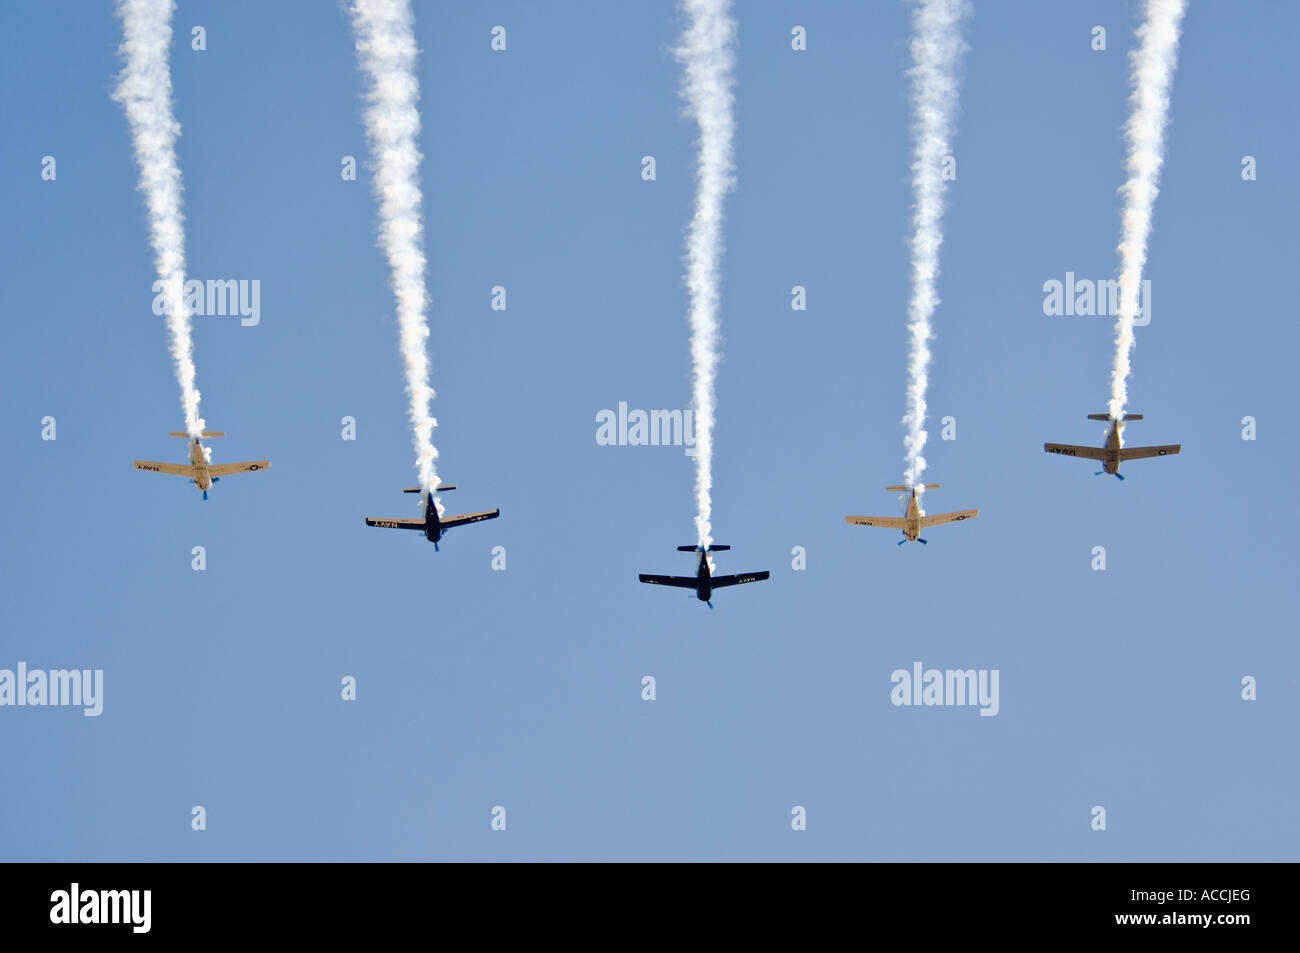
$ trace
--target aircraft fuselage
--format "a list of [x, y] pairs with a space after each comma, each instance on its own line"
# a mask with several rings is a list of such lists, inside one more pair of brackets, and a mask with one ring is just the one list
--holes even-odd
[[439, 519], [437, 507], [433, 499], [432, 494], [426, 491], [425, 500], [425, 533], [427, 540], [436, 544], [440, 541], [442, 534], [442, 527]]
[[922, 514], [915, 489], [913, 489], [910, 496], [905, 517], [906, 523], [903, 532], [908, 541], [915, 541], [919, 539], [921, 528], [920, 522]]
[[195, 468], [194, 481], [199, 490], [206, 491], [212, 488], [213, 482], [208, 469], [208, 460], [201, 438], [194, 437], [189, 440], [189, 463]]
[[1107, 435], [1106, 448], [1106, 458], [1102, 461], [1104, 473], [1113, 475], [1118, 473], [1120, 463], [1121, 433], [1122, 421], [1114, 421]]
[[706, 603], [711, 600], [712, 592], [712, 582], [707, 552], [700, 552], [699, 563], [697, 570], [697, 599]]

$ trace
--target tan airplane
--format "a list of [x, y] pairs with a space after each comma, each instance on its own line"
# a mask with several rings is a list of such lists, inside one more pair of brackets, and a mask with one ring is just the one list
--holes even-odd
[[1045, 443], [1044, 452], [1067, 456], [1097, 460], [1103, 462], [1103, 471], [1097, 471], [1094, 475], [1111, 474], [1123, 481], [1123, 477], [1118, 471], [1122, 461], [1179, 454], [1182, 445], [1173, 445], [1123, 448], [1121, 439], [1122, 429], [1128, 421], [1143, 420], [1143, 414], [1125, 414], [1121, 421], [1115, 421], [1107, 414], [1088, 414], [1088, 420], [1110, 421], [1111, 426], [1108, 432], [1105, 446], [1101, 448]]
[[171, 432], [169, 436], [189, 439], [189, 465], [181, 465], [139, 460], [133, 461], [135, 469], [188, 477], [203, 493], [203, 499], [208, 500], [208, 491], [221, 477], [239, 473], [260, 471], [269, 468], [269, 461], [211, 464], [209, 458], [210, 450], [202, 445], [203, 438], [226, 437], [225, 432], [205, 431], [200, 436], [191, 438], [187, 432]]
[[[924, 544], [928, 541], [920, 537], [921, 530], [934, 526], [976, 518], [979, 514], [979, 509], [974, 509], [927, 516], [920, 508], [917, 493], [918, 487], [900, 486], [887, 486], [889, 492], [911, 492], [905, 516], [899, 517], [846, 516], [846, 522], [851, 525], [873, 526], [901, 530], [905, 538], [899, 541], [898, 546], [908, 541], [917, 541]], [[940, 484], [926, 484], [923, 489], [930, 490], [940, 489]]]

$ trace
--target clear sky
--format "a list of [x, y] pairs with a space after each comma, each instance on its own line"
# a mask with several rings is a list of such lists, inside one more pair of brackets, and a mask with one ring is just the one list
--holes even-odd
[[[935, 328], [927, 507], [982, 509], [979, 520], [929, 531], [929, 546], [895, 546], [896, 533], [845, 525], [846, 513], [894, 515], [902, 472], [909, 206], [908, 14], [902, 3], [743, 2], [739, 8], [737, 188], [728, 199], [713, 513], [720, 572], [770, 569], [771, 581], [718, 593], [713, 610], [635, 576], [691, 570], [692, 463], [680, 447], [598, 446], [596, 416], [604, 408], [684, 408], [690, 395], [682, 236], [692, 207], [695, 127], [683, 118], [673, 48], [683, 21], [670, 3], [417, 3], [437, 447], [452, 512], [501, 507], [501, 519], [451, 532], [438, 553], [418, 536], [365, 528], [362, 516], [415, 516], [413, 460], [387, 265], [378, 246], [351, 26], [337, 4], [180, 3], [172, 53], [191, 277], [259, 280], [261, 321], [196, 317], [198, 382], [217, 462], [270, 458], [269, 472], [224, 479], [206, 504], [181, 479], [133, 471], [132, 458], [183, 462], [180, 403], [161, 319], [152, 314], [153, 259], [125, 116], [111, 98], [121, 31], [109, 3], [0, 5], [5, 333], [0, 384], [6, 514], [0, 667], [103, 669], [104, 711], [0, 707], [0, 858], [25, 860], [668, 859], [1295, 860], [1300, 839], [1295, 599], [1298, 558], [1295, 272], [1299, 7], [1286, 2], [1193, 3], [1187, 15], [1150, 256], [1152, 322], [1136, 331], [1129, 442], [1184, 444], [1180, 457], [1125, 465], [1123, 483], [1042, 452], [1042, 442], [1100, 443], [1112, 352], [1111, 318], [1044, 315], [1045, 281], [1115, 276], [1128, 79], [1138, 3], [977, 3], [971, 20]], [[891, 705], [892, 671], [928, 667], [999, 670], [1000, 712]], [[341, 180], [342, 156], [358, 157], [358, 181]], [[1093, 25], [1107, 27], [1107, 51], [1089, 49]], [[807, 28], [808, 50], [790, 50], [792, 26]], [[507, 27], [507, 51], [489, 50], [495, 25]], [[938, 440], [941, 417], [955, 417], [956, 440]], [[1258, 679], [1258, 701], [1242, 701], [1242, 677]], [[193, 25], [206, 28], [206, 52], [189, 49]], [[192, 806], [207, 809], [207, 831], [191, 831]], [[793, 286], [807, 288], [807, 311], [790, 309]], [[489, 308], [494, 285], [507, 288], [507, 310]], [[1257, 158], [1258, 180], [1242, 181], [1244, 155]]]

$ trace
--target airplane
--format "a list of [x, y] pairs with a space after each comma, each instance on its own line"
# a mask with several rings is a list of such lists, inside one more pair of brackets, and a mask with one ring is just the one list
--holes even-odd
[[[846, 522], [851, 525], [858, 525], [899, 529], [904, 533], [904, 539], [897, 542], [899, 546], [908, 541], [917, 541], [925, 545], [928, 541], [920, 536], [921, 530], [934, 526], [976, 518], [980, 514], [978, 509], [966, 510], [934, 515], [926, 515], [921, 511], [918, 498], [918, 487], [898, 486], [885, 487], [888, 492], [911, 492], [905, 516], [901, 517], [846, 516]], [[940, 489], [940, 484], [924, 484], [924, 490]]]
[[714, 589], [767, 580], [770, 574], [766, 571], [712, 577], [709, 556], [713, 552], [730, 550], [730, 545], [715, 545], [704, 548], [694, 545], [677, 546], [679, 552], [697, 552], [699, 556], [696, 575], [687, 577], [646, 574], [639, 574], [639, 581], [643, 583], [690, 589], [695, 589], [695, 598], [705, 603], [712, 609], [711, 597]]
[[1126, 422], [1143, 419], [1143, 415], [1129, 413], [1117, 422], [1107, 414], [1089, 414], [1086, 419], [1106, 421], [1111, 424], [1104, 447], [1100, 448], [1044, 443], [1044, 450], [1049, 453], [1097, 460], [1103, 462], [1103, 469], [1093, 475], [1112, 474], [1122, 481], [1125, 477], [1118, 472], [1120, 464], [1124, 461], [1177, 454], [1181, 451], [1181, 445], [1122, 448], [1121, 432]]
[[[406, 519], [383, 519], [365, 518], [365, 525], [376, 527], [423, 531], [427, 539], [435, 545], [435, 551], [440, 551], [438, 543], [448, 530], [458, 526], [499, 517], [499, 509], [447, 517], [440, 517], [431, 492], [418, 487], [403, 488], [403, 493], [424, 493], [423, 505], [424, 517], [416, 520]], [[443, 492], [456, 489], [456, 485], [440, 485], [436, 491]]]
[[203, 438], [226, 437], [225, 432], [205, 431], [199, 436], [192, 437], [188, 432], [170, 432], [169, 436], [189, 439], [189, 465], [181, 465], [137, 460], [133, 461], [135, 469], [188, 477], [203, 493], [203, 500], [208, 500], [208, 491], [221, 477], [234, 474], [264, 470], [269, 468], [269, 461], [244, 462], [217, 464], [211, 464], [209, 459], [210, 449], [203, 446]]

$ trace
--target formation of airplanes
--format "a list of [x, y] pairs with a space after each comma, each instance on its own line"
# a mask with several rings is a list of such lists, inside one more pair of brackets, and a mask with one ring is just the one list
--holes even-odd
[[[201, 492], [205, 501], [209, 490], [223, 476], [269, 469], [268, 460], [219, 464], [211, 463], [211, 451], [202, 441], [227, 435], [223, 432], [206, 430], [196, 437], [186, 432], [171, 432], [170, 436], [187, 439], [188, 464], [133, 460], [135, 469], [187, 477]], [[1142, 414], [1128, 413], [1118, 420], [1106, 414], [1088, 414], [1088, 420], [1108, 421], [1109, 427], [1103, 447], [1044, 443], [1044, 452], [1099, 461], [1103, 467], [1096, 475], [1108, 474], [1124, 479], [1119, 470], [1121, 463], [1132, 460], [1173, 455], [1181, 452], [1181, 445], [1123, 447], [1123, 429], [1130, 422], [1144, 419]], [[897, 545], [910, 541], [927, 543], [920, 533], [931, 527], [978, 518], [978, 508], [928, 515], [921, 507], [922, 492], [941, 488], [938, 483], [912, 486], [898, 485], [885, 487], [888, 492], [909, 493], [903, 516], [846, 516], [847, 524], [899, 530], [904, 535]], [[690, 577], [639, 573], [641, 583], [693, 590], [694, 598], [713, 608], [712, 597], [715, 590], [769, 579], [769, 571], [713, 576], [712, 553], [730, 550], [730, 546], [714, 544], [706, 547], [695, 545], [677, 546], [678, 551], [697, 553], [696, 573]], [[366, 526], [419, 531], [439, 550], [439, 543], [449, 529], [500, 517], [499, 509], [442, 517], [431, 488], [409, 487], [402, 492], [422, 494], [422, 516], [417, 519], [364, 518]], [[440, 493], [456, 489], [455, 485], [443, 484], [435, 489]]]

